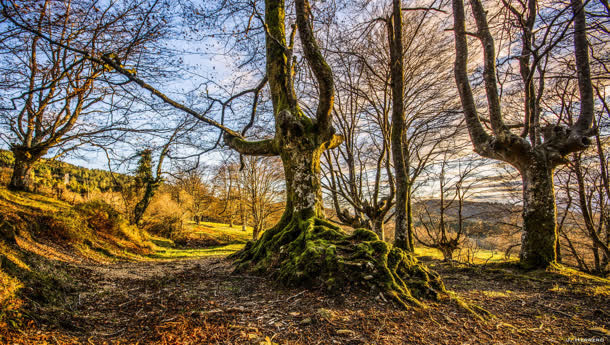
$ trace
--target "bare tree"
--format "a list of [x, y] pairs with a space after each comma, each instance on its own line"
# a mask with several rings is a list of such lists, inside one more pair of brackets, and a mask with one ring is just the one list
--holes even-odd
[[210, 208], [213, 200], [212, 195], [213, 193], [204, 176], [209, 168], [206, 166], [201, 165], [197, 167], [186, 167], [174, 174], [174, 179], [173, 183], [181, 190], [185, 192], [190, 198], [185, 206], [196, 224], [199, 224], [203, 217], [204, 212]]
[[[475, 152], [485, 157], [504, 161], [515, 167], [521, 174], [523, 185], [523, 233], [520, 260], [525, 267], [545, 267], [556, 262], [557, 255], [556, 251], [557, 245], [555, 197], [553, 187], [553, 170], [559, 165], [564, 164], [571, 153], [583, 150], [590, 145], [591, 126], [593, 121], [593, 96], [587, 47], [587, 32], [584, 6], [580, 0], [572, 0], [569, 8], [561, 9], [556, 17], [568, 19], [557, 35], [549, 35], [558, 27], [551, 25], [544, 28], [536, 35], [533, 29], [537, 22], [539, 7], [536, 0], [530, 0], [519, 8], [509, 7], [512, 12], [518, 14], [522, 20], [522, 38], [519, 65], [526, 92], [523, 98], [524, 119], [519, 125], [505, 124], [498, 87], [496, 46], [489, 25], [486, 12], [480, 0], [470, 0], [472, 12], [476, 25], [476, 33], [467, 32], [463, 0], [453, 0], [454, 31], [456, 52], [455, 77], [467, 125]], [[542, 59], [564, 35], [573, 17], [574, 44], [573, 51], [578, 73], [580, 100], [580, 117], [571, 127], [551, 123], [543, 127], [539, 127], [539, 110], [536, 105], [543, 92], [543, 83], [537, 89], [532, 85], [536, 72], [541, 83], [545, 78], [541, 67]], [[484, 122], [478, 110], [470, 84], [468, 70], [468, 42], [466, 37], [470, 34], [480, 40], [483, 47], [483, 76], [489, 119]], [[518, 134], [510, 130], [519, 126], [523, 130]], [[486, 122], [490, 124], [491, 135], [485, 127]], [[565, 15], [571, 8], [572, 15]]]
[[[9, 145], [16, 159], [9, 187], [20, 190], [30, 190], [32, 166], [51, 150], [66, 152], [114, 130], [125, 128], [127, 120], [119, 116], [123, 96], [116, 95], [108, 83], [101, 83], [108, 71], [106, 67], [91, 61], [66, 47], [87, 36], [95, 49], [107, 49], [126, 57], [138, 54], [155, 38], [154, 33], [161, 29], [156, 24], [149, 22], [153, 26], [145, 29], [141, 21], [135, 26], [135, 17], [145, 15], [150, 9], [145, 3], [136, 3], [128, 11], [117, 14], [110, 5], [100, 9], [101, 4], [79, 1], [71, 3], [43, 0], [2, 2], [3, 29], [0, 46], [0, 56], [5, 75], [1, 84], [4, 99], [0, 124], [3, 131], [0, 135]], [[143, 35], [126, 45], [117, 44], [116, 38], [122, 36], [126, 26], [142, 31]], [[90, 31], [90, 21], [105, 21], [114, 20], [114, 26], [105, 32]], [[14, 24], [16, 19], [30, 20], [35, 31], [45, 33], [48, 40]]]
[[[237, 213], [244, 210], [240, 209], [242, 201], [240, 197], [242, 192], [240, 183], [239, 182], [239, 165], [228, 157], [217, 167], [213, 181], [216, 191], [218, 192], [217, 199], [221, 204], [217, 216], [221, 216], [226, 220], [230, 227], [234, 227], [234, 220]], [[242, 216], [242, 221], [244, 220]]]
[[[338, 95], [334, 110], [334, 120], [339, 132], [345, 139], [344, 144], [332, 151], [324, 152], [324, 187], [330, 194], [335, 212], [339, 221], [354, 228], [364, 227], [372, 230], [384, 241], [384, 224], [388, 221], [393, 204], [394, 190], [389, 147], [389, 129], [388, 114], [390, 107], [387, 83], [380, 83], [370, 69], [371, 62], [362, 59], [376, 59], [368, 54], [378, 50], [376, 46], [365, 46], [361, 41], [353, 42], [348, 41], [332, 49], [339, 51], [335, 62], [338, 79], [336, 88]], [[388, 76], [380, 70], [387, 69], [385, 65], [372, 64], [380, 69], [377, 74]], [[348, 48], [346, 44], [355, 44]], [[348, 208], [354, 209], [351, 213]]]
[[240, 172], [240, 180], [242, 195], [245, 211], [251, 216], [253, 223], [253, 232], [252, 236], [253, 240], [257, 240], [260, 234], [265, 228], [271, 217], [282, 211], [283, 179], [281, 168], [277, 161], [249, 156], [244, 159], [244, 164], [243, 168]]
[[455, 152], [445, 151], [441, 160], [437, 178], [439, 199], [419, 202], [417, 216], [423, 229], [418, 236], [414, 231], [415, 237], [420, 244], [430, 248], [435, 248], [441, 251], [445, 261], [452, 261], [454, 252], [459, 249], [468, 234], [466, 228], [464, 210], [465, 201], [471, 196], [473, 188], [478, 181], [475, 175], [475, 170], [481, 162], [468, 157], [455, 158]]

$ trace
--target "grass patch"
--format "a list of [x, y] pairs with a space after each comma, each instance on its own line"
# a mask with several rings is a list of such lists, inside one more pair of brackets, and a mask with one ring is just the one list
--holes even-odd
[[508, 290], [504, 291], [488, 290], [481, 290], [479, 292], [488, 297], [493, 298], [505, 298], [510, 297], [510, 295], [512, 292]]
[[[495, 263], [516, 262], [517, 258], [512, 257], [507, 260], [505, 257], [503, 252], [480, 249], [468, 254], [466, 250], [456, 251], [454, 255], [454, 261], [467, 262], [473, 264]], [[440, 250], [434, 248], [422, 247], [415, 247], [415, 253], [416, 257], [439, 260], [443, 260], [443, 256]]]
[[226, 256], [240, 250], [244, 247], [244, 244], [231, 244], [227, 245], [223, 245], [205, 248], [187, 249], [163, 248], [159, 248], [153, 253], [148, 255], [148, 257], [158, 259], [190, 259], [214, 256]]
[[242, 243], [244, 244], [252, 238], [252, 227], [246, 227], [246, 231], [243, 231], [241, 225], [232, 227], [227, 224], [204, 222], [200, 222], [200, 224], [196, 224], [195, 222], [189, 222], [185, 225], [185, 229], [183, 233], [187, 238], [194, 240], [205, 240], [214, 241], [220, 244]]

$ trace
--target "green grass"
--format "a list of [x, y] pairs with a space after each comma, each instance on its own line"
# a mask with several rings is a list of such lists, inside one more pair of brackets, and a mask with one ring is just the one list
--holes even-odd
[[252, 227], [247, 226], [244, 232], [241, 225], [235, 225], [231, 228], [228, 224], [215, 223], [209, 222], [202, 222], [198, 225], [194, 222], [190, 222], [186, 224], [185, 234], [192, 239], [210, 239], [215, 240], [222, 244], [237, 243], [245, 243], [252, 238]]
[[71, 206], [65, 202], [52, 198], [34, 193], [10, 191], [5, 188], [0, 188], [0, 206], [4, 208], [11, 208], [15, 207], [28, 208], [33, 211], [52, 212], [56, 212], [60, 210], [67, 210], [71, 208]]
[[227, 256], [243, 248], [246, 242], [250, 240], [252, 236], [252, 227], [246, 227], [246, 231], [243, 231], [241, 225], [236, 225], [232, 228], [227, 224], [207, 222], [202, 222], [198, 225], [194, 222], [189, 222], [185, 225], [185, 229], [180, 236], [189, 240], [201, 240], [216, 244], [202, 248], [180, 248], [171, 240], [159, 237], [151, 237], [150, 239], [155, 245], [154, 252], [146, 256], [151, 259], [161, 259], [165, 260], [180, 259], [191, 259], [214, 256]]
[[[471, 263], [475, 264], [490, 263], [495, 263], [516, 261], [516, 258], [512, 257], [506, 260], [502, 251], [495, 251], [479, 249], [480, 250], [475, 251], [473, 258], [471, 258]], [[440, 250], [432, 248], [422, 247], [416, 247], [415, 252], [416, 256], [421, 257], [426, 257], [434, 259], [443, 260], [443, 256]], [[462, 248], [461, 252], [459, 251], [454, 252], [454, 260], [466, 262], [467, 261], [466, 250]]]
[[147, 255], [151, 258], [160, 259], [190, 259], [215, 256], [226, 256], [235, 252], [243, 248], [244, 244], [227, 244], [229, 245], [224, 245], [205, 248], [187, 249], [164, 248], [156, 250], [153, 254]]

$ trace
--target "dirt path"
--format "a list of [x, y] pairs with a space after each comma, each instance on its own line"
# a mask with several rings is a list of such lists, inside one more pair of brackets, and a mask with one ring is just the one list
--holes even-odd
[[[36, 329], [39, 339], [48, 339], [49, 343], [118, 344], [428, 344], [566, 344], [570, 336], [602, 339], [601, 327], [610, 328], [608, 313], [610, 305], [607, 285], [584, 282], [576, 277], [552, 276], [526, 276], [508, 269], [488, 268], [453, 268], [437, 263], [436, 269], [441, 272], [448, 287], [454, 290], [464, 298], [488, 309], [497, 317], [483, 322], [476, 319], [452, 302], [445, 301], [424, 310], [399, 310], [382, 300], [349, 293], [331, 298], [318, 291], [282, 288], [261, 277], [231, 275], [231, 266], [219, 256], [186, 260], [138, 262], [82, 266], [80, 278], [84, 283], [70, 316], [61, 322], [61, 329]], [[24, 335], [24, 344], [31, 344]]]

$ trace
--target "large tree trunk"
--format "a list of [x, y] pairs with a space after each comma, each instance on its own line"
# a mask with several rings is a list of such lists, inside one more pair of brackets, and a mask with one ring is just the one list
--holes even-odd
[[32, 190], [32, 174], [33, 164], [27, 160], [15, 159], [13, 170], [9, 186], [11, 189], [16, 190], [28, 191]]
[[286, 183], [286, 200], [285, 211], [277, 225], [263, 233], [258, 241], [248, 243], [244, 249], [233, 256], [236, 260], [236, 271], [246, 270], [274, 276], [278, 280], [288, 285], [321, 286], [330, 291], [345, 291], [347, 286], [368, 289], [376, 295], [380, 293], [406, 307], [407, 304], [420, 305], [419, 298], [437, 298], [446, 292], [438, 274], [429, 271], [412, 256], [381, 241], [374, 232], [358, 228], [351, 236], [324, 218], [320, 178], [320, 156], [325, 150], [334, 148], [342, 142], [343, 138], [334, 134], [334, 130], [331, 125], [334, 90], [332, 74], [321, 53], [313, 34], [309, 2], [305, 0], [295, 0], [297, 25], [304, 53], [318, 84], [319, 102], [315, 119], [305, 116], [299, 108], [292, 83], [292, 58], [287, 55], [284, 16], [284, 2], [280, 0], [267, 0], [265, 11], [265, 19], [267, 27], [267, 71], [274, 109], [276, 131], [273, 139], [257, 141], [247, 141], [230, 133], [225, 134], [225, 141], [229, 146], [243, 154], [258, 155], [279, 155], [283, 161]]
[[286, 203], [286, 212], [293, 212], [298, 217], [304, 219], [311, 217], [323, 217], [322, 196], [320, 178], [320, 157], [323, 150], [319, 147], [304, 147], [303, 143], [296, 143], [287, 145], [287, 149], [282, 150], [281, 157], [283, 164], [286, 181], [287, 196]]
[[553, 179], [553, 167], [544, 154], [540, 157], [533, 155], [530, 163], [520, 170], [523, 183], [523, 229], [520, 262], [527, 267], [546, 267], [556, 262], [556, 244], [557, 240], [555, 199]]
[[14, 156], [14, 165], [9, 187], [10, 189], [22, 191], [33, 191], [33, 181], [32, 176], [34, 164], [46, 153], [46, 150], [42, 150], [26, 149], [20, 146], [13, 146], [11, 150]]
[[331, 291], [342, 291], [349, 285], [369, 289], [376, 294], [382, 293], [402, 305], [420, 305], [419, 298], [436, 298], [445, 290], [439, 275], [429, 271], [414, 258], [380, 240], [374, 232], [360, 228], [350, 235], [344, 232], [338, 227], [325, 220], [323, 209], [320, 176], [320, 157], [323, 151], [335, 145], [330, 141], [323, 142], [316, 133], [307, 133], [306, 120], [284, 115], [277, 116], [283, 120], [279, 146], [279, 151], [284, 167], [286, 182], [286, 205], [284, 213], [278, 224], [263, 233], [258, 241], [248, 243], [244, 250], [235, 254], [238, 271], [246, 270], [273, 275], [284, 284], [291, 285], [322, 286]]

